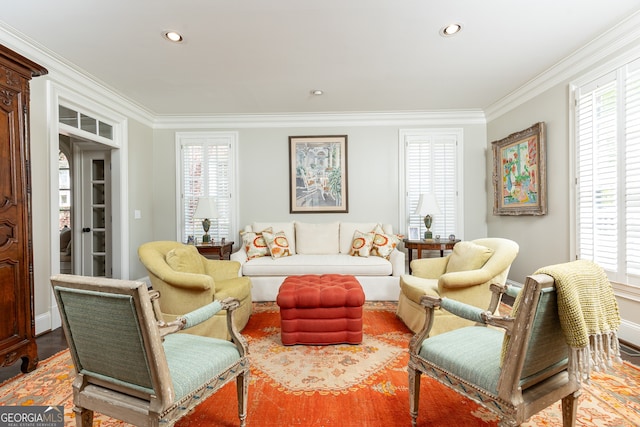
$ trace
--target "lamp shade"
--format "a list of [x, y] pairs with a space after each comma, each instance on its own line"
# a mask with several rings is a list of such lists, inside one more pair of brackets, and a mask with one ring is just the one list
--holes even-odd
[[436, 216], [442, 213], [439, 206], [437, 199], [434, 193], [428, 193], [424, 194], [421, 194], [414, 214], [422, 216], [429, 215]]
[[194, 219], [209, 219], [218, 218], [218, 214], [217, 205], [214, 197], [200, 197], [194, 214]]

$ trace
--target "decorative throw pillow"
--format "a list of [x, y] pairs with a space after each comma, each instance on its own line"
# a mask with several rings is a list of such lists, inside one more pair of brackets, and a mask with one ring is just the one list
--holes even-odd
[[389, 259], [391, 252], [395, 249], [398, 244], [400, 240], [396, 235], [390, 234], [385, 234], [384, 231], [380, 225], [377, 225], [373, 231], [374, 235], [371, 252], [371, 256], [377, 256]]
[[454, 272], [474, 270], [481, 268], [495, 252], [491, 249], [474, 243], [469, 241], [464, 241], [456, 244], [453, 249], [448, 261], [446, 271], [447, 273]]
[[373, 243], [374, 232], [363, 233], [357, 230], [354, 233], [350, 251], [350, 255], [352, 256], [369, 257]]
[[202, 257], [195, 246], [191, 245], [182, 245], [170, 250], [165, 257], [167, 263], [174, 271], [198, 274], [204, 274], [204, 267], [202, 263]]
[[243, 245], [245, 250], [247, 254], [248, 260], [255, 258], [261, 257], [265, 256], [269, 254], [268, 246], [264, 238], [263, 233], [266, 232], [272, 232], [272, 228], [268, 228], [260, 232], [249, 232], [243, 231], [240, 233], [242, 237], [243, 241]]
[[270, 252], [273, 259], [289, 256], [291, 255], [291, 253], [288, 240], [284, 231], [280, 231], [276, 233], [272, 233], [264, 231], [263, 235], [268, 246]]

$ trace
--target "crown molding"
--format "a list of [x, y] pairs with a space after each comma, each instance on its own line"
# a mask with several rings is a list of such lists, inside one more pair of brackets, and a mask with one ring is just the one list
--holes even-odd
[[218, 115], [204, 116], [157, 116], [154, 129], [174, 129], [178, 128], [201, 129], [276, 128], [307, 127], [334, 127], [383, 126], [420, 126], [439, 125], [486, 124], [484, 112], [480, 109], [470, 110], [414, 111], [386, 112], [349, 112], [315, 113], [267, 114]]
[[51, 80], [87, 97], [117, 112], [151, 127], [153, 126], [155, 116], [148, 110], [131, 100], [126, 98], [114, 89], [103, 83], [85, 71], [36, 42], [0, 20], [0, 43], [47, 68], [49, 73], [41, 78]]
[[625, 49], [632, 49], [634, 43], [640, 43], [640, 12], [635, 12], [624, 21], [587, 44], [542, 73], [532, 79], [514, 91], [484, 109], [487, 123], [530, 100], [557, 85], [574, 78], [579, 74], [594, 66], [600, 61]]

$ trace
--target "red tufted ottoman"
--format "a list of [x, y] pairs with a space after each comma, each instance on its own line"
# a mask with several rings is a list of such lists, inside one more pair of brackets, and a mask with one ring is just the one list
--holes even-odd
[[304, 344], [311, 345], [323, 345], [343, 343], [358, 344], [362, 342], [362, 315], [365, 298], [361, 285], [354, 276], [333, 274], [325, 275], [307, 275], [287, 277], [279, 288], [277, 303], [280, 308], [281, 328], [281, 338], [284, 345]]

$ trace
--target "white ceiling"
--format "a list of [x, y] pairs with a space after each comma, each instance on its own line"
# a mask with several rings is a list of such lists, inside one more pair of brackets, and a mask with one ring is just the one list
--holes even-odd
[[[156, 115], [188, 115], [274, 113], [413, 111], [487, 108], [640, 9], [639, 0], [227, 0], [118, 0], [104, 1], [68, 0], [19, 0], [1, 8], [0, 21], [7, 28], [70, 63]], [[465, 28], [455, 37], [446, 38], [439, 36], [440, 27], [459, 21]], [[169, 44], [160, 34], [167, 29], [181, 31], [186, 41], [178, 45]], [[311, 89], [321, 89], [326, 93], [319, 97], [310, 96]]]

